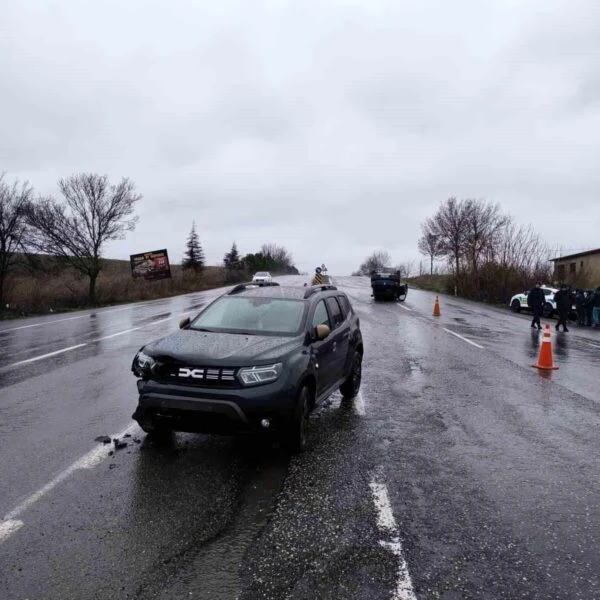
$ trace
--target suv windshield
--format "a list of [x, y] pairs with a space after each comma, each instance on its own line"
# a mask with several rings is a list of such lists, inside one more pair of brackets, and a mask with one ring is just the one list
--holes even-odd
[[262, 277], [270, 275], [267, 273], [269, 272], [257, 272], [255, 276], [260, 276]]
[[216, 301], [194, 319], [190, 325], [191, 329], [262, 335], [292, 335], [299, 331], [305, 311], [305, 303], [300, 300], [284, 299], [253, 296], [240, 297], [225, 297]]

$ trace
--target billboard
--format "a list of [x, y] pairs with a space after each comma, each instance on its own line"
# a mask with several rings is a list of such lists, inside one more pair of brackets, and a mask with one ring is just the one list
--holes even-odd
[[166, 249], [152, 251], [133, 255], [130, 256], [132, 275], [135, 278], [142, 277], [147, 280], [153, 280], [171, 278], [170, 263], [169, 265], [168, 254]]

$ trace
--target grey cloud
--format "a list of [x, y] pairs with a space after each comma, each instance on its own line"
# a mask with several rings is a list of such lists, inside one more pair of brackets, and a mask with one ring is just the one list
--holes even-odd
[[0, 33], [0, 94], [4, 111], [0, 123], [0, 169], [29, 180], [43, 193], [55, 192], [57, 178], [81, 169], [104, 172], [114, 179], [130, 175], [145, 198], [139, 206], [140, 222], [135, 233], [108, 248], [111, 256], [127, 257], [130, 251], [166, 245], [177, 260], [195, 218], [209, 261], [218, 262], [235, 239], [244, 253], [256, 250], [265, 240], [285, 244], [304, 270], [325, 261], [333, 271], [350, 272], [374, 249], [388, 249], [396, 261], [419, 260], [416, 248], [420, 224], [448, 195], [482, 197], [500, 202], [521, 223], [531, 223], [550, 244], [597, 246], [598, 223], [589, 218], [574, 226], [573, 201], [581, 214], [593, 214], [599, 182], [596, 161], [600, 149], [597, 70], [599, 10], [591, 0], [522, 3], [517, 0], [400, 3], [389, 0], [276, 2], [238, 0], [224, 5], [175, 0], [87, 3], [69, 0], [58, 3], [26, 0], [7, 4]]

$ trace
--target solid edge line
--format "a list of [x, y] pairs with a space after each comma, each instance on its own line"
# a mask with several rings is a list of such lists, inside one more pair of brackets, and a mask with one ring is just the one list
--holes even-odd
[[373, 495], [373, 499], [377, 513], [377, 524], [380, 532], [390, 535], [390, 540], [380, 540], [380, 545], [390, 550], [398, 561], [398, 566], [396, 588], [392, 596], [393, 600], [417, 600], [408, 568], [404, 555], [395, 519], [393, 513], [386, 484], [378, 483], [374, 477], [369, 485]]
[[[7, 514], [0, 523], [0, 542], [5, 541], [11, 535], [23, 526], [23, 522], [17, 518], [29, 508], [70, 476], [77, 470], [94, 468], [107, 458], [113, 449], [113, 444], [98, 444], [97, 446], [74, 462], [41, 488], [29, 496]], [[111, 442], [113, 438], [121, 438], [135, 430], [136, 425], [132, 424], [125, 429], [111, 437]]]
[[443, 330], [452, 335], [460, 339], [465, 342], [470, 344], [480, 349], [486, 349], [482, 346], [466, 338], [461, 335], [446, 328], [443, 328]]

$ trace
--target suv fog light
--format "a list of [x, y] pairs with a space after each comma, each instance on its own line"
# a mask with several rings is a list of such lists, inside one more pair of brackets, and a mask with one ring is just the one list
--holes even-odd
[[270, 427], [271, 423], [270, 419], [269, 419], [266, 418], [261, 420], [261, 427], [267, 429]]

